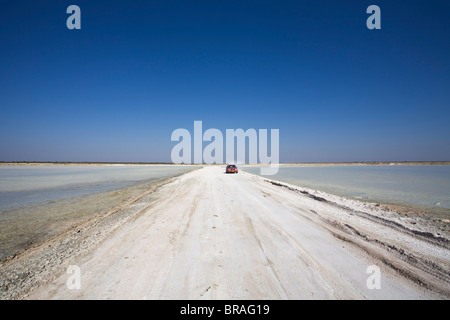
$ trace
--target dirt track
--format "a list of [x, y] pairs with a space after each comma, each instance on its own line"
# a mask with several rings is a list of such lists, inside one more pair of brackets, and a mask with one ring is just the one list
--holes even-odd
[[[378, 218], [368, 207], [366, 212], [346, 207], [329, 199], [270, 183], [263, 178], [241, 172], [237, 175], [225, 174], [223, 167], [206, 167], [186, 174], [159, 188], [153, 195], [156, 200], [146, 209], [132, 217], [108, 234], [101, 242], [69, 262], [81, 268], [80, 289], [68, 289], [66, 282], [70, 275], [65, 272], [67, 264], [62, 266], [51, 282], [37, 288], [26, 298], [37, 299], [430, 299], [449, 298], [449, 248], [445, 240], [431, 235], [416, 233], [386, 218]], [[380, 289], [369, 289], [367, 267], [375, 265], [381, 269]]]

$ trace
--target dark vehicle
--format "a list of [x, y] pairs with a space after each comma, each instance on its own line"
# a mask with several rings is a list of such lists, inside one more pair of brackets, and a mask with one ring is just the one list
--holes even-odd
[[238, 169], [236, 165], [227, 165], [226, 169], [226, 173], [238, 173]]

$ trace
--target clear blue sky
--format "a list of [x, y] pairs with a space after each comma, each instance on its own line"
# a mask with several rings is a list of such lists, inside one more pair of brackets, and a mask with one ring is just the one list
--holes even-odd
[[[380, 1], [376, 0], [244, 1], [149, 0], [143, 1], [3, 1], [0, 10], [0, 161], [170, 161], [170, 151], [176, 143], [170, 141], [171, 132], [179, 127], [193, 131], [194, 120], [202, 120], [204, 129], [280, 129], [280, 162], [446, 160], [450, 157], [450, 1]], [[81, 8], [81, 30], [68, 30], [66, 8], [74, 3]], [[368, 30], [366, 8], [374, 3], [381, 8], [381, 30]]]

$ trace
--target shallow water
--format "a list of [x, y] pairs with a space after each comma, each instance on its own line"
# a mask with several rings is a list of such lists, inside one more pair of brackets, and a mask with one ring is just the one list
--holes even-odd
[[[417, 206], [433, 208], [450, 208], [450, 165], [372, 165], [322, 166], [280, 166], [278, 173], [266, 178], [282, 181], [304, 187], [359, 200], [409, 206]], [[252, 167], [242, 167], [242, 170], [255, 174], [260, 174], [259, 167]]]
[[190, 166], [158, 165], [112, 165], [60, 166], [51, 165], [47, 166], [0, 166], [0, 211], [12, 209], [67, 198], [79, 197], [91, 194], [119, 189], [139, 183], [172, 176], [184, 173], [194, 168]]
[[184, 173], [199, 167], [196, 166], [155, 165], [117, 166], [108, 165], [98, 166], [87, 165], [75, 166], [54, 166], [0, 166], [0, 261], [41, 243], [84, 222], [101, 215], [148, 190], [153, 186], [170, 177]]

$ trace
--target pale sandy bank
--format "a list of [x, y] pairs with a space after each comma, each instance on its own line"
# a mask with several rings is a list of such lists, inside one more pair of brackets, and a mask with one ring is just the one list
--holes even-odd
[[[419, 220], [412, 222], [398, 215], [370, 205], [267, 180], [261, 177], [242, 172], [236, 175], [226, 175], [223, 167], [209, 166], [185, 174], [162, 186], [122, 209], [59, 237], [1, 267], [0, 278], [0, 298], [57, 299], [448, 299], [450, 295], [450, 255], [448, 234], [435, 232], [431, 226], [422, 227]], [[80, 289], [71, 288], [66, 283], [72, 275], [66, 272], [70, 264], [80, 269]], [[379, 282], [374, 282], [373, 265], [380, 269]]]

